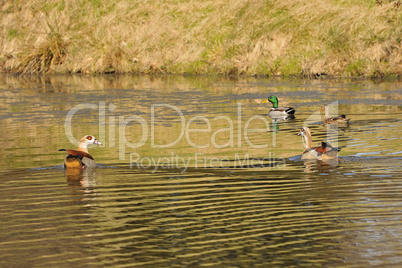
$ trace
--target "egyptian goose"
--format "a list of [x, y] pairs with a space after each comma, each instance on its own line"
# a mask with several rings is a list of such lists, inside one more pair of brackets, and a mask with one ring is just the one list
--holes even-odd
[[87, 146], [93, 144], [102, 145], [95, 137], [90, 135], [86, 135], [81, 139], [79, 143], [78, 150], [65, 149], [61, 149], [58, 151], [66, 151], [68, 154], [63, 164], [64, 168], [69, 168], [67, 169], [74, 168], [94, 168], [96, 165], [95, 161], [92, 156], [88, 153]]
[[311, 159], [322, 160], [331, 159], [335, 158], [340, 150], [339, 148], [335, 148], [330, 145], [329, 143], [325, 142], [321, 142], [321, 146], [317, 147], [312, 147], [312, 138], [310, 129], [308, 127], [304, 127], [295, 135], [301, 136], [305, 139], [303, 143], [306, 149], [303, 153], [301, 158], [302, 160]]
[[268, 101], [272, 103], [273, 105], [273, 109], [272, 107], [268, 115], [272, 117], [277, 117], [294, 116], [295, 112], [295, 109], [291, 107], [278, 108], [278, 101], [277, 97], [272, 95], [273, 96], [269, 96], [267, 100], [265, 100], [261, 103], [267, 103]]
[[341, 115], [336, 117], [331, 117], [330, 114], [330, 109], [328, 105], [322, 105], [322, 108], [321, 106], [320, 111], [324, 111], [324, 118], [323, 123], [326, 124], [348, 124], [350, 119], [346, 119], [346, 117], [345, 115]]

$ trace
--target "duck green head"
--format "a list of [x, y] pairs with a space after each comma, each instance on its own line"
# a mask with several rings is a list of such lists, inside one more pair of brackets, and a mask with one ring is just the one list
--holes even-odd
[[265, 103], [269, 101], [270, 102], [273, 104], [273, 108], [278, 108], [278, 100], [276, 96], [272, 95], [273, 96], [269, 96], [268, 99], [263, 101], [263, 103]]

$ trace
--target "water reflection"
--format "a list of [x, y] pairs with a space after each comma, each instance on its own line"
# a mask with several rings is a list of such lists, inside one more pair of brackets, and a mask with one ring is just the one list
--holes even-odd
[[294, 121], [295, 117], [293, 116], [278, 117], [274, 117], [270, 116], [271, 120], [271, 122], [270, 126], [273, 132], [274, 132], [278, 133], [280, 129], [280, 123], [286, 122], [290, 122]]
[[73, 168], [71, 169], [65, 169], [65, 174], [68, 184], [73, 186], [90, 187], [95, 186], [96, 184], [95, 180], [96, 168], [87, 168], [83, 169], [79, 168]]
[[334, 171], [334, 168], [338, 167], [339, 163], [339, 158], [333, 158], [332, 159], [318, 160], [307, 159], [309, 160], [303, 160], [305, 168], [304, 171], [305, 172], [309, 173], [313, 172], [328, 173]]

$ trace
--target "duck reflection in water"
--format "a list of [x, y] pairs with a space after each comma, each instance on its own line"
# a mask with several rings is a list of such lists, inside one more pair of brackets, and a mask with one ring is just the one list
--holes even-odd
[[79, 169], [75, 168], [76, 169], [66, 169], [65, 172], [66, 178], [69, 185], [71, 186], [88, 187], [93, 186], [96, 184], [94, 180], [95, 175], [96, 173], [94, 168]]
[[272, 132], [276, 132], [277, 133], [279, 132], [279, 128], [280, 124], [284, 122], [288, 122], [293, 120], [296, 118], [293, 116], [275, 117], [270, 116], [272, 121], [270, 125]]
[[304, 160], [304, 165], [305, 167], [304, 172], [310, 173], [315, 172], [329, 172], [333, 170], [334, 168], [338, 167], [339, 163], [339, 159], [337, 158], [333, 158], [335, 159], [321, 160]]

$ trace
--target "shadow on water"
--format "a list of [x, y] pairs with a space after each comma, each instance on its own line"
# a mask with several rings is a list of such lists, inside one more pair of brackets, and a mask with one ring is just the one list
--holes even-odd
[[[67, 76], [42, 78], [30, 77], [21, 78], [4, 75], [0, 78], [2, 102], [0, 110], [0, 195], [0, 217], [0, 266], [114, 267], [131, 266], [152, 267], [213, 266], [237, 267], [296, 266], [399, 266], [402, 262], [402, 220], [401, 215], [402, 161], [400, 106], [400, 84], [397, 80], [379, 83], [367, 80], [305, 80], [199, 77]], [[94, 134], [105, 146], [88, 148], [98, 164], [95, 170], [66, 171], [60, 167], [65, 155], [57, 151], [61, 148], [77, 148], [66, 137], [65, 124], [67, 112], [81, 104], [91, 104], [93, 108], [78, 109], [71, 120], [73, 137]], [[301, 138], [295, 135], [305, 123], [310, 127], [314, 145], [326, 140], [341, 148], [338, 158], [328, 162], [300, 160], [304, 149]], [[319, 110], [321, 104], [339, 102], [339, 111], [351, 118], [350, 126], [337, 128], [324, 126]], [[282, 105], [296, 108], [296, 119], [274, 122], [267, 114], [269, 106], [261, 104], [261, 100], [274, 93]], [[204, 131], [185, 133], [173, 146], [154, 146], [172, 143], [180, 135], [183, 126]], [[138, 124], [147, 121], [148, 139], [136, 148], [146, 128]], [[152, 122], [152, 104], [168, 104], [177, 107], [155, 108]], [[130, 115], [139, 121], [128, 122]]]

